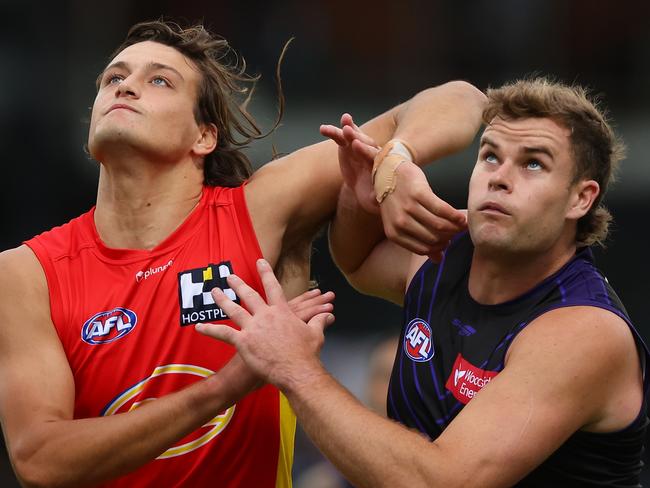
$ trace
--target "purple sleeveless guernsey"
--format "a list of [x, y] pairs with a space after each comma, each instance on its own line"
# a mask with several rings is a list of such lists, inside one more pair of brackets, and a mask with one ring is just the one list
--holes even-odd
[[[414, 276], [406, 293], [404, 305], [404, 322], [388, 393], [388, 413], [390, 417], [435, 439], [439, 436], [466, 404], [503, 369], [506, 353], [515, 336], [537, 317], [556, 308], [572, 306], [592, 306], [609, 310], [623, 319], [630, 327], [637, 343], [644, 377], [644, 390], [647, 394], [649, 382], [644, 369], [650, 353], [633, 326], [621, 302], [603, 275], [594, 265], [591, 249], [583, 248], [560, 270], [520, 297], [502, 304], [483, 306], [472, 299], [468, 291], [468, 279], [473, 246], [466, 232], [454, 240], [439, 265], [427, 261]], [[641, 457], [647, 422], [645, 399], [638, 416], [625, 430], [611, 433], [576, 432], [551, 456], [517, 485], [522, 487], [553, 486], [640, 486]]]

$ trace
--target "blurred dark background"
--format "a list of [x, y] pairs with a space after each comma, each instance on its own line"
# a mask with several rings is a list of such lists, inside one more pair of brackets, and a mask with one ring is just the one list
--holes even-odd
[[[589, 0], [489, 0], [322, 1], [139, 1], [92, 2], [79, 0], [48, 2], [0, 0], [0, 153], [3, 157], [0, 199], [0, 248], [5, 249], [84, 212], [94, 204], [98, 168], [83, 152], [95, 78], [133, 23], [165, 16], [188, 22], [200, 21], [230, 41], [248, 63], [250, 72], [263, 74], [250, 109], [264, 127], [272, 126], [276, 108], [273, 74], [280, 50], [287, 39], [295, 37], [281, 69], [287, 103], [283, 124], [271, 137], [250, 147], [250, 156], [258, 166], [271, 159], [272, 145], [284, 153], [320, 140], [318, 124], [336, 123], [344, 110], [363, 120], [401, 102], [426, 87], [454, 79], [465, 79], [482, 89], [533, 73], [552, 75], [561, 80], [586, 85], [600, 95], [628, 149], [628, 157], [606, 200], [617, 221], [607, 251], [597, 253], [599, 262], [643, 335], [650, 336], [645, 310], [650, 288], [644, 226], [650, 211], [650, 171], [646, 155], [650, 149], [650, 2]], [[332, 360], [334, 372], [354, 393], [361, 395], [365, 381], [364, 355], [377, 338], [400, 330], [400, 309], [354, 293], [332, 265], [324, 238], [319, 238], [314, 253], [314, 275], [323, 288], [337, 291], [337, 325], [330, 330], [323, 358]], [[475, 149], [471, 148], [427, 170], [434, 190], [454, 204], [463, 208]], [[15, 485], [4, 450], [0, 456], [0, 487]], [[296, 456], [296, 475], [319, 458], [305, 447]], [[300, 433], [297, 445], [308, 445]]]

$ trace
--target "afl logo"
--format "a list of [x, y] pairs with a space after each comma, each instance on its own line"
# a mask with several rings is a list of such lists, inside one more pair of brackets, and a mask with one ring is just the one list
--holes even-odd
[[434, 350], [432, 338], [432, 331], [430, 326], [422, 319], [417, 318], [410, 321], [406, 328], [406, 332], [404, 338], [403, 348], [408, 357], [417, 362], [425, 362], [431, 359], [434, 355]]
[[98, 313], [93, 316], [84, 323], [82, 328], [81, 335], [82, 340], [91, 345], [95, 345], [109, 343], [117, 340], [123, 337], [129, 333], [135, 328], [137, 321], [137, 316], [133, 311], [121, 307], [117, 307], [111, 310]]

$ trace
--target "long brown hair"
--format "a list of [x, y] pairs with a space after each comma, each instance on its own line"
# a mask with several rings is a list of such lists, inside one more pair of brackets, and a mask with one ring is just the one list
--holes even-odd
[[125, 41], [111, 54], [111, 60], [127, 47], [140, 42], [149, 41], [157, 42], [174, 48], [193, 62], [201, 74], [201, 79], [194, 114], [198, 124], [214, 124], [218, 131], [217, 148], [204, 158], [204, 183], [211, 186], [238, 186], [252, 174], [252, 167], [249, 159], [242, 151], [251, 141], [264, 138], [276, 129], [284, 113], [284, 98], [281, 85], [280, 66], [289, 42], [283, 48], [276, 69], [276, 78], [278, 94], [278, 117], [272, 128], [264, 134], [246, 107], [252, 95], [254, 87], [260, 76], [247, 74], [245, 60], [237, 55], [225, 39], [212, 34], [200, 24], [184, 28], [177, 23], [160, 19], [136, 24], [128, 31]]

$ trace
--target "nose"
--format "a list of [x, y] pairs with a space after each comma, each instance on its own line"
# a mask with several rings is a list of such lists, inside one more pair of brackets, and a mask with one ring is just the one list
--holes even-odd
[[500, 190], [509, 192], [512, 189], [513, 177], [512, 173], [514, 166], [511, 161], [505, 161], [491, 172], [488, 182], [489, 188], [492, 190]]
[[117, 97], [139, 98], [139, 90], [137, 82], [132, 74], [125, 78], [117, 85], [116, 94]]

